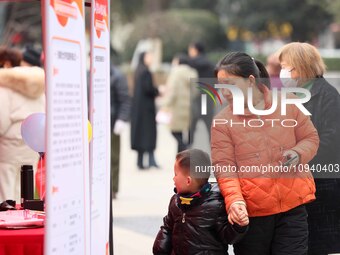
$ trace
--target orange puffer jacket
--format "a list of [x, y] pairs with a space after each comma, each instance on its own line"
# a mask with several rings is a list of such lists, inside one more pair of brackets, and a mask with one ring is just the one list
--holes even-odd
[[[319, 143], [319, 137], [309, 117], [304, 115], [295, 105], [287, 105], [287, 116], [281, 116], [281, 102], [279, 99], [277, 108], [274, 113], [264, 116], [257, 116], [245, 111], [245, 115], [233, 115], [231, 105], [223, 109], [215, 118], [211, 130], [211, 147], [212, 161], [216, 171], [219, 167], [234, 167], [237, 173], [224, 174], [223, 171], [215, 172], [216, 177], [228, 211], [232, 203], [243, 200], [247, 206], [248, 213], [250, 217], [271, 215], [287, 211], [297, 206], [313, 201], [315, 197], [315, 186], [313, 178], [307, 167], [307, 173], [302, 174], [297, 171], [291, 171], [287, 174], [282, 171], [278, 173], [246, 173], [240, 170], [246, 166], [257, 166], [259, 170], [264, 166], [279, 166], [283, 151], [290, 149], [296, 151], [300, 157], [300, 164], [298, 168], [306, 170], [305, 165], [313, 158], [317, 151]], [[264, 108], [269, 109], [272, 103], [272, 94], [264, 85], [261, 89], [264, 94]], [[283, 127], [280, 122], [285, 119], [293, 119], [297, 121], [296, 127]], [[248, 127], [260, 124], [254, 120], [249, 123], [251, 119], [263, 120], [264, 124], [262, 127]], [[245, 125], [238, 124], [231, 126], [230, 121], [238, 123], [245, 121]], [[287, 126], [293, 126], [292, 122], [283, 122]], [[277, 119], [281, 121], [264, 121], [269, 119]], [[293, 94], [286, 97], [295, 97]], [[228, 121], [228, 124], [219, 124]]]

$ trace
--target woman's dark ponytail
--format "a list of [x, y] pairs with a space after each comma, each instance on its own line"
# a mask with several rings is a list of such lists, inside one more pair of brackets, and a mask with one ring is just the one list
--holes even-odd
[[269, 75], [264, 65], [259, 61], [255, 60], [247, 54], [242, 52], [230, 52], [219, 61], [215, 69], [215, 75], [217, 76], [218, 71], [224, 70], [231, 74], [245, 78], [247, 78], [252, 74], [257, 80], [257, 84], [261, 83], [270, 88], [270, 84]]
[[256, 65], [259, 70], [260, 78], [261, 83], [268, 87], [270, 90], [271, 86], [270, 81], [270, 77], [267, 70], [262, 62], [258, 61], [259, 60], [254, 60]]

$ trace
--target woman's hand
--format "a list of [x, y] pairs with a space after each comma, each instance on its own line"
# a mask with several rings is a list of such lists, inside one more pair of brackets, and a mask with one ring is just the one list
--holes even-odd
[[288, 161], [289, 161], [291, 162], [287, 165], [290, 166], [294, 166], [298, 165], [300, 161], [300, 157], [298, 153], [293, 150], [286, 150], [288, 151], [284, 151], [283, 156], [285, 159], [285, 162], [284, 161], [283, 164]]
[[243, 203], [239, 203], [235, 202], [237, 203], [233, 203], [229, 209], [228, 214], [228, 219], [229, 223], [233, 225], [235, 223], [236, 223], [241, 226], [245, 226], [249, 224], [249, 220], [247, 211], [246, 207]]

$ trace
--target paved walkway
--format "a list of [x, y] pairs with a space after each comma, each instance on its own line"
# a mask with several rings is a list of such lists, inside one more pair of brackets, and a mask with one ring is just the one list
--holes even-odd
[[130, 150], [129, 130], [122, 134], [121, 141], [121, 159], [120, 190], [113, 204], [114, 223], [113, 227], [114, 245], [114, 255], [147, 255], [152, 254], [152, 247], [154, 239], [162, 222], [162, 219], [167, 212], [168, 203], [170, 198], [173, 193], [173, 163], [176, 153], [176, 144], [170, 133], [165, 126], [158, 126], [158, 140], [157, 149], [155, 153], [158, 164], [163, 168], [159, 169], [154, 169], [139, 171], [136, 166], [137, 156], [136, 152]]

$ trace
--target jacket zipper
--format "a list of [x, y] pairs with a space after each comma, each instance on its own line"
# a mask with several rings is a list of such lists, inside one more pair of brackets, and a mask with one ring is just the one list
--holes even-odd
[[[277, 184], [277, 178], [274, 179], [276, 179], [276, 183], [277, 191], [279, 195], [279, 199], [280, 211], [282, 211], [282, 203], [281, 194], [279, 188]], [[283, 153], [283, 149], [284, 149], [282, 145], [280, 148], [281, 153]]]
[[[277, 181], [277, 177], [274, 177], [275, 181], [275, 185], [277, 192], [279, 201], [280, 211], [282, 211], [281, 199], [281, 195], [279, 190]], [[268, 143], [268, 139], [266, 134], [264, 131], [265, 142], [267, 146], [265, 147], [268, 149], [269, 153], [270, 162], [272, 162], [272, 152], [270, 148]], [[259, 115], [257, 115], [258, 119], [261, 119]]]
[[185, 223], [185, 217], [186, 213], [183, 213], [182, 218], [182, 223]]
[[282, 204], [281, 195], [277, 182], [277, 178], [275, 176], [275, 185], [277, 190], [279, 202], [280, 210], [281, 213], [282, 209], [282, 205], [281, 202]]
[[[264, 133], [265, 142], [267, 146], [266, 145], [267, 150], [269, 153], [268, 152], [269, 156], [271, 162], [272, 160], [272, 152], [269, 146], [268, 139], [268, 138], [265, 132]], [[259, 115], [258, 114], [257, 116], [260, 121], [261, 119]]]

